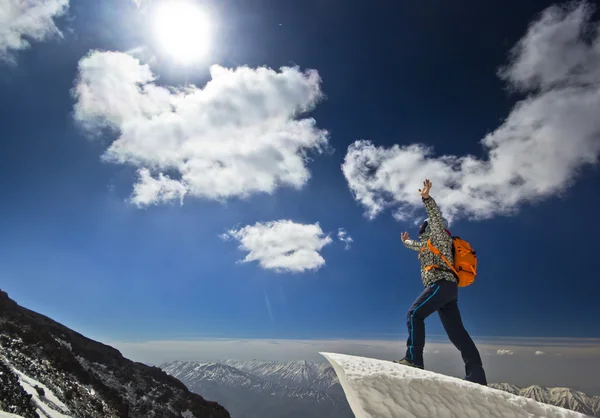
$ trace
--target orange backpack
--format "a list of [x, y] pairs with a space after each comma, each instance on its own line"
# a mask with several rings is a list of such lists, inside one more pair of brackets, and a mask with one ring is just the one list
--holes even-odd
[[[453, 245], [454, 265], [451, 264], [440, 252], [437, 248], [432, 245], [429, 239], [427, 243], [427, 248], [433, 253], [439, 256], [450, 268], [458, 279], [458, 287], [465, 287], [470, 285], [475, 281], [477, 266], [477, 262], [476, 253], [471, 246], [470, 243], [458, 237], [453, 237]], [[440, 267], [438, 265], [426, 266], [426, 270]]]

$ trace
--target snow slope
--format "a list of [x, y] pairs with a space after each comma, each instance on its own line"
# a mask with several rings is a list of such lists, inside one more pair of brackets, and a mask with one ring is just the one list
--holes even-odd
[[0, 418], [22, 418], [21, 416], [12, 414], [5, 412], [0, 411]]
[[333, 366], [356, 418], [388, 418], [411, 417], [467, 418], [492, 417], [502, 418], [507, 417], [581, 418], [586, 416], [576, 412], [540, 403], [530, 399], [432, 372], [400, 365], [388, 361], [331, 353], [321, 353]]
[[[36, 407], [38, 415], [43, 418], [68, 418], [71, 416], [62, 413], [69, 413], [69, 409], [55, 396], [49, 388], [36, 380], [29, 377], [14, 368], [13, 371], [19, 378], [20, 384], [28, 394], [32, 396], [32, 399]], [[43, 390], [44, 396], [40, 395], [36, 389], [37, 386]]]

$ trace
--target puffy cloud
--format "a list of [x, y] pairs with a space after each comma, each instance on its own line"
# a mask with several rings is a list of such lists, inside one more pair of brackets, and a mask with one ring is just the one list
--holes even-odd
[[179, 182], [171, 179], [160, 172], [158, 179], [153, 178], [148, 169], [141, 169], [138, 171], [139, 177], [139, 181], [134, 187], [134, 191], [131, 201], [138, 206], [144, 206], [157, 203], [170, 201], [174, 199], [179, 199], [181, 205], [186, 192], [185, 187]]
[[26, 50], [30, 45], [30, 41], [42, 41], [61, 34], [55, 23], [54, 19], [64, 14], [68, 10], [69, 0], [3, 0], [0, 4], [0, 60], [14, 61], [14, 51]]
[[545, 356], [546, 354], [545, 352], [541, 351], [535, 351], [535, 355], [538, 356]]
[[215, 65], [210, 68], [211, 79], [202, 89], [194, 86], [181, 88], [159, 86], [149, 66], [124, 53], [93, 51], [80, 61], [78, 78], [73, 92], [76, 99], [73, 118], [92, 134], [109, 131], [119, 135], [102, 156], [107, 161], [135, 166], [143, 170], [132, 200], [138, 204], [143, 205], [190, 196], [218, 200], [247, 196], [257, 193], [272, 193], [279, 187], [301, 188], [310, 178], [307, 155], [310, 151], [320, 152], [328, 146], [328, 132], [317, 128], [315, 119], [298, 116], [313, 109], [322, 97], [320, 76], [313, 70], [302, 72], [297, 68], [284, 67], [277, 71], [263, 67], [254, 69], [246, 67], [228, 69]]
[[340, 241], [345, 244], [345, 249], [349, 249], [352, 242], [353, 242], [353, 238], [352, 237], [348, 235], [347, 231], [343, 228], [339, 228], [337, 236]]
[[367, 216], [373, 218], [386, 209], [391, 209], [396, 217], [403, 220], [413, 217], [415, 209], [422, 206], [417, 190], [424, 178], [430, 178], [435, 186], [432, 193], [449, 218], [464, 217], [483, 219], [499, 214], [510, 214], [517, 210], [521, 204], [549, 197], [563, 191], [571, 185], [582, 167], [598, 163], [600, 147], [600, 25], [590, 22], [591, 8], [584, 4], [576, 6], [551, 7], [543, 12], [540, 18], [532, 23], [525, 35], [512, 50], [509, 63], [498, 73], [512, 88], [528, 95], [516, 104], [504, 122], [481, 141], [488, 158], [482, 159], [469, 155], [460, 156], [450, 155], [436, 156], [433, 149], [422, 144], [396, 145], [389, 148], [378, 147], [365, 140], [356, 141], [349, 147], [342, 169], [356, 200], [365, 207]]
[[303, 272], [307, 270], [317, 270], [325, 265], [325, 261], [319, 252], [323, 247], [331, 243], [332, 239], [324, 234], [319, 224], [300, 224], [287, 220], [275, 221], [246, 226], [237, 230], [231, 230], [222, 236], [226, 239], [237, 239], [240, 243], [240, 249], [248, 253], [242, 262], [258, 261], [262, 268], [279, 272]]
[[515, 353], [511, 350], [507, 349], [501, 349], [497, 350], [497, 355], [503, 356], [504, 355], [511, 355], [511, 356]]

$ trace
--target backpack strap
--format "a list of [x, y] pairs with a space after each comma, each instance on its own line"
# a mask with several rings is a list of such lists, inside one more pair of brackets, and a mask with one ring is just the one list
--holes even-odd
[[[454, 267], [447, 259], [446, 257], [442, 255], [438, 249], [434, 246], [432, 245], [430, 240], [428, 240], [427, 245], [428, 249], [433, 253], [441, 258], [448, 266], [457, 277], [458, 277], [458, 272]], [[433, 266], [428, 266], [427, 270], [434, 268], [439, 268], [439, 266], [435, 265], [431, 265]]]

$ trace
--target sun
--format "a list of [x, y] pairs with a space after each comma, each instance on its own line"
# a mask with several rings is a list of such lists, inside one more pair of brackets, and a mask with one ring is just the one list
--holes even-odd
[[180, 63], [187, 64], [195, 62], [205, 57], [209, 51], [211, 44], [211, 25], [207, 14], [202, 10], [191, 0], [169, 0], [159, 3], [154, 11], [154, 26], [155, 35], [162, 49]]

